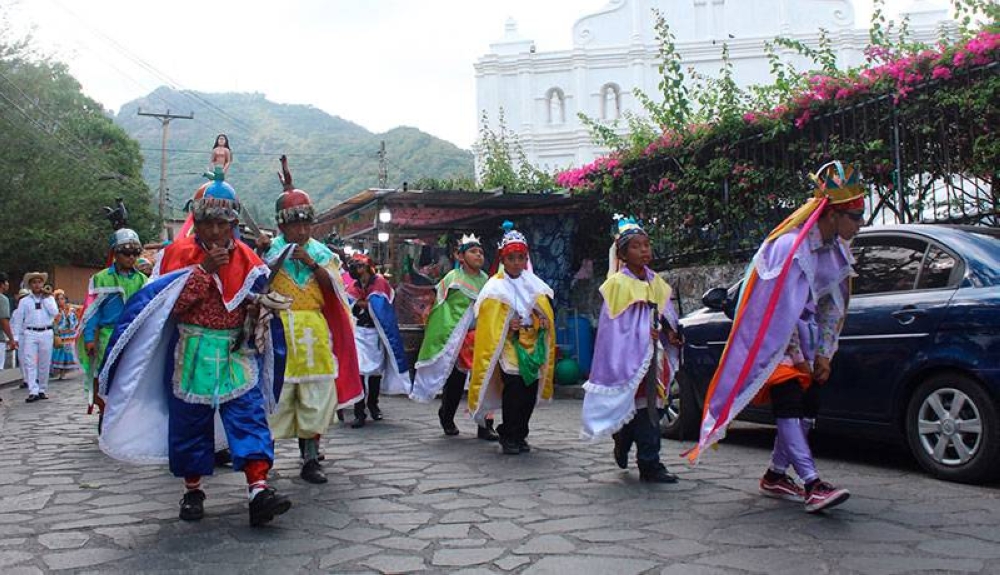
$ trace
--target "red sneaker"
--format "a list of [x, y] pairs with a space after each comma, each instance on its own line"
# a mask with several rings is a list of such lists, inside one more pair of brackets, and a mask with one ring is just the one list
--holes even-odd
[[811, 513], [815, 513], [841, 504], [849, 498], [850, 494], [848, 490], [835, 487], [827, 482], [819, 481], [813, 487], [806, 495], [805, 506], [805, 511]]
[[781, 475], [779, 479], [769, 480], [767, 474], [760, 479], [759, 487], [759, 491], [762, 495], [773, 498], [789, 501], [801, 503], [805, 501], [806, 497], [804, 489], [787, 475]]

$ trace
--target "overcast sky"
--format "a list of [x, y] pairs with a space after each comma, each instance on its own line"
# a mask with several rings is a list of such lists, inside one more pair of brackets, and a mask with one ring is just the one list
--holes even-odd
[[[516, 18], [522, 36], [535, 40], [539, 52], [571, 48], [572, 23], [606, 4], [606, 0], [282, 0], [177, 0], [153, 3], [131, 0], [3, 0], [16, 34], [33, 27], [38, 47], [67, 63], [87, 94], [115, 111], [124, 103], [145, 95], [162, 84], [204, 92], [260, 92], [275, 102], [311, 105], [380, 133], [400, 125], [410, 125], [468, 149], [476, 137], [477, 117], [473, 63], [489, 50], [489, 44], [501, 38], [507, 17]], [[855, 0], [858, 25], [867, 27], [872, 0]], [[910, 0], [887, 0], [891, 11], [910, 5]]]

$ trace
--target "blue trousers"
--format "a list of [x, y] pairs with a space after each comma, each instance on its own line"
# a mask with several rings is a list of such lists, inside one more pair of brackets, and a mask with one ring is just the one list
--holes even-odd
[[658, 426], [654, 426], [650, 420], [647, 407], [638, 410], [632, 420], [625, 424], [618, 433], [623, 449], [628, 452], [634, 442], [637, 447], [637, 461], [640, 468], [650, 464], [654, 464], [660, 461], [659, 453], [661, 445], [660, 431]]
[[[179, 399], [171, 394], [169, 404], [169, 462], [171, 472], [178, 477], [184, 477], [212, 475], [215, 464], [214, 418], [215, 407], [205, 404], [192, 404]], [[231, 452], [234, 470], [241, 471], [248, 460], [267, 460], [270, 466], [274, 458], [274, 446], [266, 415], [263, 396], [259, 388], [254, 387], [241, 396], [223, 403], [218, 407]]]

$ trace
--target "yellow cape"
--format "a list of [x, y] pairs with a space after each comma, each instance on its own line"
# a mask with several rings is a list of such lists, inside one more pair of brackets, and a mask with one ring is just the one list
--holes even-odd
[[599, 289], [608, 307], [608, 312], [611, 319], [616, 318], [630, 306], [639, 302], [655, 302], [660, 314], [664, 313], [671, 294], [671, 287], [658, 275], [654, 275], [653, 280], [649, 282], [635, 278], [620, 272], [614, 274], [605, 281]]
[[[485, 417], [486, 413], [500, 407], [500, 401], [502, 386], [498, 366], [509, 324], [514, 312], [508, 304], [496, 298], [486, 298], [481, 302], [476, 322], [476, 332], [469, 386], [468, 399], [469, 412], [478, 419]], [[548, 400], [553, 396], [553, 386], [555, 355], [556, 351], [554, 314], [547, 297], [540, 295], [535, 301], [534, 308], [542, 313], [548, 322], [549, 326], [545, 333], [547, 348], [547, 358], [539, 373], [539, 392], [541, 399]]]

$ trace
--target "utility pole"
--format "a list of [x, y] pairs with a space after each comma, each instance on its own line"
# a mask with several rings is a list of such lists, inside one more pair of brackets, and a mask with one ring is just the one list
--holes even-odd
[[161, 239], [170, 239], [165, 220], [164, 221], [166, 190], [167, 164], [167, 144], [170, 121], [174, 119], [194, 119], [193, 111], [187, 115], [181, 115], [171, 114], [169, 109], [164, 113], [155, 113], [143, 112], [140, 107], [138, 111], [138, 116], [145, 116], [154, 117], [161, 121], [162, 129], [161, 152], [161, 167], [158, 198], [158, 214], [164, 225]]
[[378, 167], [378, 187], [385, 190], [388, 186], [388, 179], [387, 166], [385, 142], [381, 141], [378, 153], [379, 164]]

